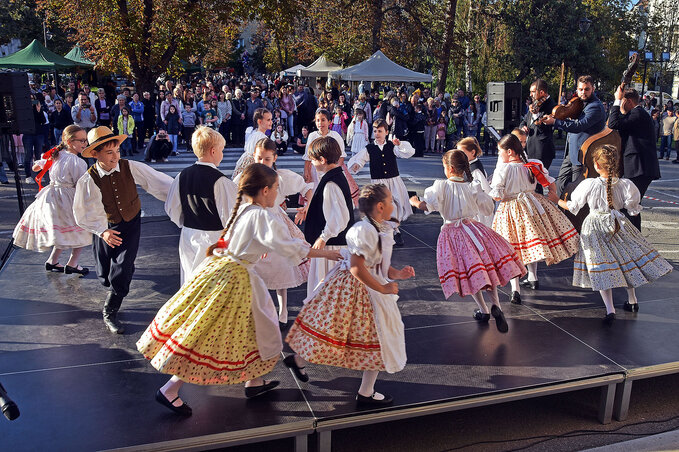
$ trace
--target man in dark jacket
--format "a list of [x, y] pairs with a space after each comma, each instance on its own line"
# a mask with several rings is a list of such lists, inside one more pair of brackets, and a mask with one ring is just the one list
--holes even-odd
[[528, 112], [524, 117], [521, 123], [521, 126], [527, 134], [527, 143], [526, 150], [528, 158], [541, 160], [545, 168], [549, 168], [555, 156], [555, 147], [553, 137], [553, 126], [534, 124], [542, 116], [551, 114], [553, 108], [557, 103], [549, 96], [547, 83], [541, 79], [536, 79], [530, 87], [530, 93], [534, 102], [540, 100], [543, 102], [539, 105], [537, 113]]
[[[622, 140], [622, 176], [631, 180], [639, 190], [642, 198], [651, 182], [660, 178], [659, 164], [655, 146], [655, 134], [653, 121], [650, 116], [639, 104], [639, 93], [631, 88], [623, 92], [622, 87], [618, 87], [615, 96], [615, 102], [611, 108], [608, 123], [609, 128], [616, 130], [620, 133]], [[641, 215], [629, 217], [631, 223], [640, 230], [641, 226]]]

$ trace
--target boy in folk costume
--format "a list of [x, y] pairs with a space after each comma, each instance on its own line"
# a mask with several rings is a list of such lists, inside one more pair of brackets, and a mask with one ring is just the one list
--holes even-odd
[[201, 126], [193, 133], [191, 146], [198, 159], [196, 163], [184, 169], [174, 180], [170, 188], [165, 206], [165, 211], [173, 222], [182, 229], [180, 237], [179, 250], [181, 269], [181, 285], [189, 278], [194, 270], [204, 259], [207, 248], [217, 241], [231, 213], [237, 194], [237, 186], [217, 168], [222, 161], [225, 141], [221, 134], [212, 128]]
[[140, 185], [150, 194], [162, 201], [166, 199], [172, 178], [149, 167], [145, 164], [120, 158], [120, 144], [128, 137], [124, 135], [114, 135], [108, 127], [101, 126], [90, 130], [87, 136], [89, 145], [82, 153], [83, 157], [98, 159], [77, 182], [73, 208], [74, 217], [79, 226], [95, 235], [93, 242], [97, 274], [102, 284], [110, 289], [105, 301], [103, 313], [104, 322], [111, 332], [120, 334], [124, 333], [124, 327], [117, 319], [117, 313], [127, 292], [135, 269], [134, 265], [139, 243], [141, 228], [141, 205], [137, 191], [136, 185]]

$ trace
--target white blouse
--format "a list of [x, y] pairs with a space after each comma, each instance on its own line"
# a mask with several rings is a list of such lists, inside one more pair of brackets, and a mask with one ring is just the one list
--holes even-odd
[[464, 219], [471, 219], [479, 215], [492, 215], [494, 208], [494, 203], [491, 197], [483, 191], [481, 184], [475, 181], [471, 183], [461, 182], [457, 182], [449, 180], [436, 180], [433, 185], [425, 190], [423, 199], [427, 205], [426, 214], [438, 211], [445, 221], [448, 223]]
[[293, 171], [286, 169], [279, 169], [277, 170], [279, 181], [278, 194], [275, 202], [277, 206], [281, 205], [285, 200], [285, 197], [299, 193], [303, 195], [306, 195], [308, 191], [313, 189], [313, 183], [306, 183], [303, 177]]
[[257, 129], [255, 129], [249, 136], [244, 146], [244, 155], [254, 156], [254, 154], [256, 143], [260, 140], [264, 138], [268, 138], [266, 134], [262, 132]]
[[[108, 227], [107, 217], [102, 200], [101, 191], [87, 171], [77, 182], [73, 208], [74, 217], [78, 226], [98, 236], [102, 234]], [[145, 191], [165, 203], [173, 179], [168, 175], [155, 170], [147, 165], [133, 160], [128, 160], [131, 174], [136, 184], [140, 185]], [[100, 178], [121, 170], [118, 163], [113, 170], [106, 172], [97, 162], [95, 166]]]
[[[568, 208], [571, 213], [577, 214], [585, 204], [589, 205], [590, 211], [601, 212], [609, 212], [606, 190], [607, 182], [605, 178], [599, 177], [597, 178], [588, 178], [582, 181], [571, 194], [571, 200], [567, 202]], [[640, 202], [640, 193], [638, 189], [629, 179], [621, 178], [613, 178], [611, 187], [612, 191], [613, 205], [616, 210], [627, 209], [630, 215], [638, 215], [642, 209]]]
[[[52, 165], [49, 170], [50, 185], [59, 186], [70, 188], [75, 188], [77, 182], [87, 170], [87, 165], [86, 161], [76, 155], [62, 149], [58, 154], [58, 158], [54, 159]], [[35, 164], [43, 168], [47, 162], [44, 158], [35, 162]]]
[[[325, 186], [323, 192], [323, 214], [326, 220], [326, 224], [319, 238], [326, 242], [330, 239], [339, 235], [347, 226], [350, 218], [350, 214], [347, 208], [343, 193], [338, 185], [333, 182], [328, 182]], [[319, 174], [320, 179], [323, 174]]]
[[[530, 183], [529, 175], [530, 169], [524, 167], [522, 162], [511, 162], [498, 167], [494, 173], [491, 184], [491, 192], [489, 193], [492, 198], [506, 199], [510, 199], [522, 192], [534, 192], [537, 183], [537, 179]], [[544, 167], [541, 161], [536, 159], [529, 159], [530, 162], [536, 162], [541, 164], [542, 172], [550, 183], [555, 181]]]
[[[478, 181], [481, 185], [482, 188], [485, 193], [491, 193], [491, 187], [486, 175], [480, 169], [476, 169], [472, 171], [472, 177], [474, 181]], [[469, 162], [470, 164], [478, 160], [478, 158]]]
[[[315, 131], [310, 133], [308, 137], [305, 152], [303, 159], [310, 162], [309, 151], [311, 144], [315, 140], [323, 136], [319, 131]], [[334, 138], [339, 144], [341, 150], [341, 154], [340, 158], [346, 158], [347, 154], [346, 156], [344, 141], [340, 135], [336, 132], [332, 130], [329, 130], [327, 136]]]
[[[354, 173], [361, 169], [370, 159], [367, 147], [364, 147], [351, 158], [346, 166], [350, 169], [356, 164], [360, 167]], [[394, 145], [394, 153], [397, 158], [402, 158], [406, 159], [412, 157], [416, 151], [408, 141], [401, 141], [399, 146]], [[381, 151], [386, 144], [386, 142], [381, 144], [376, 142], [375, 143]]]
[[[237, 185], [227, 177], [221, 177], [214, 183], [214, 193], [217, 211], [223, 225], [227, 223], [237, 196]], [[170, 186], [165, 205], [165, 210], [171, 221], [179, 227], [183, 227], [183, 223], [184, 215], [181, 204], [179, 181], [179, 175], [177, 175]], [[218, 169], [214, 164], [205, 162], [196, 162], [195, 165], [203, 165]]]

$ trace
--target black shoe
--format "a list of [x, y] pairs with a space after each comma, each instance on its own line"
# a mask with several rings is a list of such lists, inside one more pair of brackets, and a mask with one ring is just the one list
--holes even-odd
[[496, 322], [496, 326], [499, 332], [504, 333], [508, 332], [508, 325], [504, 316], [504, 314], [501, 309], [500, 309], [494, 304], [491, 309], [491, 313], [494, 318]]
[[480, 323], [488, 323], [490, 318], [490, 314], [484, 313], [479, 310], [479, 309], [475, 309], [477, 310], [474, 310], [473, 318]]
[[639, 311], [639, 307], [638, 303], [631, 304], [629, 301], [624, 303], [623, 308], [626, 311], [631, 312], [635, 312], [635, 313]]
[[58, 264], [51, 264], [47, 262], [45, 262], [45, 270], [49, 272], [54, 272], [63, 273], [65, 270], [65, 268], [57, 263]]
[[8, 184], [10, 183], [8, 179], [7, 181], [0, 181], [0, 184]]
[[606, 315], [602, 320], [605, 325], [612, 325], [614, 322], [616, 317], [615, 313], [610, 313]]
[[125, 328], [123, 324], [117, 319], [117, 313], [104, 313], [103, 318], [105, 324], [111, 333], [119, 334], [123, 334], [125, 332]]
[[179, 415], [188, 417], [192, 415], [192, 409], [185, 402], [180, 406], [176, 406], [173, 404], [179, 397], [179, 396], [170, 402], [162, 393], [159, 388], [155, 396], [155, 400], [160, 404], [165, 406], [175, 413]]
[[273, 389], [278, 386], [280, 382], [275, 380], [271, 380], [273, 381], [266, 382], [262, 385], [258, 386], [248, 387], [245, 388], [245, 396], [248, 398], [252, 398], [263, 394]]
[[518, 305], [522, 304], [522, 302], [521, 297], [519, 292], [513, 291], [511, 296], [510, 299], [510, 303]]
[[672, 160], [672, 163], [677, 164], [679, 164], [679, 157], [678, 159]]
[[404, 246], [404, 242], [402, 236], [403, 235], [399, 232], [395, 233], [394, 234], [394, 238], [395, 246], [401, 247]]
[[308, 382], [309, 378], [308, 374], [302, 372], [305, 367], [299, 367], [296, 362], [294, 353], [286, 357], [283, 361], [285, 365], [293, 371], [297, 379], [303, 382]]
[[287, 327], [288, 326], [288, 322], [280, 322], [279, 320], [279, 327], [280, 331], [284, 331]]
[[375, 394], [374, 392], [369, 398], [360, 394], [356, 394], [356, 400], [358, 404], [363, 405], [370, 405], [379, 407], [380, 406], [385, 406], [389, 405], [393, 403], [393, 397], [386, 394], [382, 394], [384, 398], [381, 400], [374, 398]]
[[89, 269], [83, 266], [80, 270], [76, 267], [72, 267], [66, 264], [65, 269], [65, 273], [68, 274], [76, 273], [85, 276], [89, 273]]
[[538, 290], [539, 288], [539, 282], [538, 280], [534, 281], [531, 281], [527, 279], [520, 281], [520, 285], [524, 287], [529, 288], [533, 290]]

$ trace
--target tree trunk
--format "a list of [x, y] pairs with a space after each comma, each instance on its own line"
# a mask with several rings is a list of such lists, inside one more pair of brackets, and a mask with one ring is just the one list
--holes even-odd
[[444, 21], [446, 24], [443, 35], [443, 47], [439, 56], [440, 65], [439, 66], [437, 75], [438, 79], [436, 90], [436, 94], [445, 93], [449, 68], [451, 51], [454, 41], [455, 16], [456, 14], [457, 0], [448, 0], [448, 7]]
[[280, 44], [280, 40], [275, 38], [276, 42], [276, 49], [279, 65], [279, 70], [283, 70], [285, 69], [283, 61], [283, 55], [282, 50]]
[[383, 4], [383, 0], [371, 0], [371, 8], [373, 13], [372, 34], [372, 52], [375, 52], [381, 48], [381, 30], [383, 22], [384, 17]]

